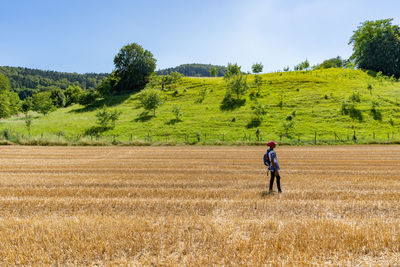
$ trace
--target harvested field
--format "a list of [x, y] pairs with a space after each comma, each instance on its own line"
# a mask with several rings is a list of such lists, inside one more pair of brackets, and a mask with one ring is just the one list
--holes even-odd
[[0, 147], [0, 265], [96, 265], [167, 266], [182, 265], [193, 266], [208, 265], [245, 266], [330, 265], [386, 265], [399, 266], [400, 260], [400, 146], [362, 146], [280, 147], [276, 149], [281, 167], [283, 194], [265, 194], [269, 182], [262, 161], [263, 147], [29, 147]]

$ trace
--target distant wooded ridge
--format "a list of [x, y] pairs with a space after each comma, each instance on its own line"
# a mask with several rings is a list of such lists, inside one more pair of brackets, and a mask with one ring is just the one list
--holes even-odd
[[18, 67], [0, 66], [0, 73], [6, 76], [9, 80], [11, 89], [19, 94], [20, 98], [23, 99], [27, 96], [31, 96], [35, 91], [47, 91], [56, 88], [65, 89], [71, 85], [78, 85], [84, 89], [96, 88], [104, 78], [110, 75], [106, 73], [89, 73], [85, 74], [71, 73], [52, 71], [47, 71], [22, 67]]
[[217, 76], [220, 77], [224, 76], [226, 70], [226, 66], [222, 66], [207, 64], [200, 64], [194, 63], [192, 64], [183, 64], [173, 68], [169, 68], [163, 69], [156, 71], [157, 76], [158, 75], [168, 75], [173, 72], [178, 72], [184, 75], [184, 76], [195, 77], [209, 77], [214, 76], [210, 74], [210, 69], [214, 67], [217, 69]]
[[[20, 67], [0, 66], [0, 73], [6, 76], [10, 82], [11, 89], [19, 94], [22, 99], [36, 91], [46, 91], [56, 88], [65, 89], [71, 85], [78, 85], [84, 89], [96, 88], [104, 78], [108, 77], [109, 73], [88, 73], [84, 74], [61, 72]], [[227, 67], [208, 64], [183, 64], [173, 68], [162, 69], [155, 72], [159, 75], [167, 75], [173, 72], [178, 72], [186, 76], [199, 77], [210, 77], [210, 68], [215, 67], [218, 71], [217, 77], [224, 76], [226, 68]]]

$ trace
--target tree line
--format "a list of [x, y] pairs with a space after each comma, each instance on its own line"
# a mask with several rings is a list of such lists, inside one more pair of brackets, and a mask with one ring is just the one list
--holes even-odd
[[[168, 75], [174, 72], [178, 72], [184, 75], [184, 76], [195, 77], [223, 77], [225, 74], [226, 68], [225, 66], [221, 66], [208, 64], [198, 64], [194, 63], [192, 64], [183, 64], [173, 68], [168, 68], [156, 71], [157, 76], [158, 75]], [[211, 73], [209, 69], [213, 69], [214, 68], [216, 69], [216, 73]]]
[[90, 73], [84, 74], [50, 71], [46, 71], [35, 69], [16, 67], [0, 66], [0, 74], [5, 75], [8, 79], [10, 88], [17, 93], [21, 99], [31, 96], [36, 92], [48, 91], [54, 89], [60, 89], [65, 90], [70, 86], [77, 85], [84, 89], [96, 88], [104, 78], [108, 77], [109, 74], [103, 73], [95, 74], [97, 73]]

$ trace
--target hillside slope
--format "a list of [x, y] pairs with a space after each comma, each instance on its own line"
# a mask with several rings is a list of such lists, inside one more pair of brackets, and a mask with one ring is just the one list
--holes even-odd
[[[140, 140], [149, 139], [153, 141], [189, 140], [193, 142], [199, 138], [203, 141], [222, 141], [235, 142], [245, 140], [255, 140], [257, 127], [251, 127], [251, 121], [254, 116], [253, 105], [260, 104], [267, 111], [259, 128], [262, 140], [273, 139], [287, 141], [305, 140], [312, 142], [316, 136], [318, 140], [351, 140], [355, 131], [358, 141], [365, 140], [370, 141], [375, 140], [399, 139], [400, 109], [400, 82], [380, 76], [373, 77], [360, 70], [336, 69], [301, 72], [291, 72], [262, 74], [263, 84], [260, 90], [261, 96], [253, 100], [248, 96], [257, 89], [251, 88], [244, 98], [245, 102], [243, 106], [232, 110], [221, 110], [221, 103], [225, 95], [226, 83], [223, 78], [184, 78], [170, 91], [162, 92], [164, 103], [156, 112], [156, 116], [143, 116], [144, 109], [140, 106], [137, 94], [118, 96], [106, 101], [100, 100], [95, 107], [85, 107], [78, 105], [58, 110], [46, 116], [34, 114], [35, 118], [32, 124], [32, 136], [57, 134], [71, 137], [84, 134], [86, 130], [96, 124], [95, 112], [105, 104], [122, 112], [115, 129], [105, 132], [104, 135], [116, 135], [118, 140], [127, 141], [131, 138]], [[27, 135], [23, 115], [0, 121], [0, 129], [8, 128], [13, 132]], [[347, 110], [352, 100], [358, 96], [360, 100], [355, 99], [356, 117], [343, 114], [342, 107], [343, 100], [348, 102]], [[181, 106], [182, 120], [176, 123], [172, 110], [173, 106]], [[198, 100], [202, 90], [206, 90], [205, 97], [201, 104]], [[248, 75], [247, 82], [252, 85], [253, 75]]]

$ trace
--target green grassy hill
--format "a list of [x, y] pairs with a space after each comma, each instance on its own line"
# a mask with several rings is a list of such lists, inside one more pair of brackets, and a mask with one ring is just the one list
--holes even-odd
[[[225, 95], [226, 83], [223, 78], [184, 78], [171, 90], [162, 93], [165, 102], [156, 112], [156, 117], [141, 116], [144, 110], [140, 105], [137, 94], [114, 97], [105, 101], [100, 99], [94, 107], [85, 107], [78, 105], [58, 110], [46, 116], [31, 113], [35, 116], [32, 125], [32, 137], [60, 135], [66, 138], [74, 138], [78, 135], [83, 135], [86, 130], [96, 124], [96, 111], [104, 105], [120, 110], [122, 114], [115, 128], [104, 133], [108, 139], [115, 134], [117, 141], [129, 141], [132, 134], [132, 140], [145, 140], [149, 139], [153, 142], [177, 141], [182, 142], [188, 138], [188, 142], [195, 142], [199, 136], [202, 142], [218, 143], [223, 140], [227, 142], [239, 142], [245, 140], [255, 141], [257, 128], [249, 125], [254, 115], [253, 106], [259, 104], [265, 108], [266, 112], [260, 127], [262, 141], [272, 139], [287, 142], [308, 141], [313, 143], [316, 132], [318, 140], [335, 140], [335, 132], [338, 140], [352, 139], [355, 130], [358, 142], [373, 141], [375, 132], [375, 140], [383, 141], [389, 139], [400, 140], [400, 83], [396, 80], [380, 76], [374, 77], [360, 70], [336, 69], [325, 69], [327, 70], [262, 74], [263, 84], [260, 97], [251, 99], [249, 95], [257, 90], [251, 87], [245, 97], [244, 106], [231, 110], [221, 110], [221, 103]], [[16, 135], [27, 135], [23, 114], [0, 122], [0, 130], [6, 128]], [[347, 101], [358, 92], [361, 101], [355, 105], [363, 117], [362, 121], [352, 118], [341, 111], [343, 101]], [[180, 106], [183, 115], [181, 121], [175, 122], [172, 110], [173, 106]], [[381, 121], [371, 113], [372, 103], [376, 104], [376, 110], [381, 113]], [[284, 123], [289, 124], [292, 118], [293, 126], [286, 135]], [[200, 104], [198, 100], [201, 90], [206, 90], [205, 98]], [[247, 75], [247, 81], [251, 86], [254, 75]], [[368, 89], [368, 84], [372, 89]]]

